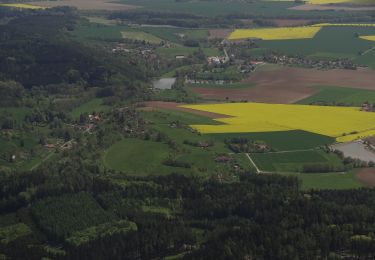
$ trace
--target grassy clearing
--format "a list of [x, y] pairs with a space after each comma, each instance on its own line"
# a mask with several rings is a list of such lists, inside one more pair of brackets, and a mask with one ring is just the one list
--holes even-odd
[[319, 89], [318, 93], [305, 99], [299, 101], [296, 103], [303, 104], [343, 104], [353, 106], [360, 106], [367, 101], [371, 103], [375, 103], [375, 91], [358, 89], [344, 88], [340, 87], [320, 86], [313, 87]]
[[79, 118], [79, 117], [81, 114], [97, 112], [104, 112], [109, 111], [110, 108], [111, 107], [103, 104], [103, 100], [98, 98], [95, 98], [91, 100], [74, 109], [70, 112], [70, 115], [74, 118]]
[[311, 163], [318, 163], [329, 164], [335, 166], [342, 166], [342, 164], [337, 156], [330, 154], [326, 154], [321, 151], [297, 151], [299, 152], [277, 153], [262, 153], [252, 154], [251, 156], [258, 168], [264, 171], [275, 172], [301, 172], [303, 165]]
[[130, 173], [136, 175], [145, 175], [153, 173], [160, 174], [168, 167], [162, 165], [163, 160], [167, 158], [169, 151], [168, 146], [164, 144], [150, 141], [145, 141], [137, 139], [125, 139], [118, 142], [109, 148], [104, 157], [105, 165], [109, 168]]

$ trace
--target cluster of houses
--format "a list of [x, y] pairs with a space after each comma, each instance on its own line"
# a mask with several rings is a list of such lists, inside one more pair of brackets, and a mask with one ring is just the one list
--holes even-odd
[[299, 57], [283, 55], [279, 55], [271, 54], [273, 55], [268, 55], [264, 57], [264, 61], [271, 63], [275, 63], [284, 65], [297, 64], [306, 66], [306, 67], [322, 69], [347, 69], [356, 70], [357, 68], [358, 67], [349, 60], [342, 59], [336, 60], [327, 60], [311, 59], [307, 59], [303, 57]]

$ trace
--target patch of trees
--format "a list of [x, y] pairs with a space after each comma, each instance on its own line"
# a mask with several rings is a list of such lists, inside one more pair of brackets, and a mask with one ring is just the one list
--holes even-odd
[[41, 11], [36, 14], [15, 18], [8, 23], [0, 26], [0, 81], [6, 82], [15, 81], [28, 89], [34, 87], [52, 85], [61, 87], [61, 84], [70, 84], [87, 87], [99, 87], [110, 86], [125, 89], [128, 97], [137, 92], [140, 86], [139, 82], [146, 81], [146, 73], [138, 66], [132, 63], [124, 57], [113, 56], [102, 47], [76, 42], [69, 35], [69, 31], [73, 30], [80, 19], [72, 10], [63, 8], [52, 11]]
[[236, 137], [234, 138], [230, 138], [225, 140], [225, 142], [230, 150], [231, 150], [236, 153], [261, 153], [273, 151], [270, 147], [265, 144], [264, 142], [251, 140], [247, 138]]

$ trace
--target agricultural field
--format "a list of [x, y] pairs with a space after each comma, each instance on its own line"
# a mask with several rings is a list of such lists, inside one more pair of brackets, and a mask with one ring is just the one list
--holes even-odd
[[316, 150], [304, 150], [306, 151], [287, 152], [265, 153], [255, 153], [251, 154], [251, 157], [257, 166], [261, 171], [282, 173], [289, 172], [303, 172], [303, 166], [307, 164], [324, 164], [328, 165], [334, 169], [338, 171], [342, 171], [344, 167], [340, 159], [336, 155], [332, 154], [328, 154], [322, 151]]
[[301, 180], [302, 184], [301, 188], [304, 190], [308, 190], [315, 189], [313, 190], [325, 189], [329, 189], [340, 190], [361, 188], [367, 186], [358, 180], [354, 171], [350, 171], [345, 173], [312, 173], [314, 174], [308, 173], [291, 173], [283, 174], [281, 175], [294, 176]]
[[307, 98], [301, 100], [297, 102], [299, 104], [336, 105], [356, 106], [359, 107], [365, 102], [375, 103], [375, 91], [371, 90], [366, 90], [347, 88], [328, 86], [315, 86], [311, 88], [318, 89], [317, 93]]
[[[237, 161], [241, 168], [248, 170], [252, 170], [250, 163], [246, 164], [244, 158], [240, 156], [233, 156], [232, 161], [219, 163], [214, 160], [221, 154], [228, 154], [230, 151], [221, 139], [217, 139], [213, 136], [203, 136], [191, 130], [188, 124], [197, 123], [211, 123], [215, 124], [216, 122], [209, 118], [180, 111], [158, 109], [153, 111], [142, 111], [142, 115], [153, 130], [163, 134], [169, 141], [162, 140], [158, 142], [150, 140], [143, 140], [132, 138], [127, 138], [117, 142], [108, 149], [103, 155], [103, 163], [104, 167], [120, 171], [132, 175], [161, 175], [173, 173], [190, 174], [196, 174], [202, 176], [207, 176], [219, 172], [228, 172]], [[166, 165], [165, 162], [168, 158], [172, 159], [184, 166], [179, 167]], [[198, 147], [194, 144], [200, 143], [213, 142], [213, 145], [207, 148]], [[175, 143], [177, 150], [167, 144], [171, 142]], [[178, 122], [179, 127], [172, 127], [172, 125]]]
[[1, 4], [0, 2], [0, 7], [7, 7], [21, 9], [30, 9], [34, 10], [45, 9], [45, 7], [37, 5], [29, 4], [17, 3], [5, 4]]
[[106, 0], [89, 0], [91, 1], [83, 0], [73, 0], [75, 1], [67, 0], [54, 1], [52, 0], [48, 0], [46, 1], [35, 1], [28, 3], [28, 4], [40, 6], [45, 7], [53, 7], [68, 6], [77, 8], [79, 10], [86, 11], [88, 10], [93, 11], [112, 11], [127, 10], [131, 10], [136, 8], [136, 6], [122, 4], [113, 2]]
[[374, 131], [373, 122], [375, 119], [375, 114], [371, 113], [361, 112], [358, 108], [352, 107], [337, 107], [319, 106], [297, 105], [271, 104], [251, 103], [235, 103], [231, 104], [195, 105], [184, 106], [184, 107], [229, 115], [234, 117], [217, 119], [217, 121], [223, 123], [223, 125], [193, 125], [192, 127], [203, 133], [227, 133], [250, 132], [266, 132], [296, 130], [302, 130], [336, 138], [337, 141], [348, 141], [364, 137], [373, 135]]
[[360, 36], [360, 38], [366, 40], [371, 41], [375, 41], [375, 35], [369, 35], [367, 36]]
[[247, 38], [267, 40], [279, 40], [302, 39], [309, 39], [314, 38], [316, 34], [320, 31], [321, 27], [304, 26], [306, 27], [288, 27], [256, 29], [238, 29], [231, 33], [228, 38], [230, 40], [246, 39]]
[[[373, 42], [368, 40], [362, 39], [361, 36], [366, 36], [375, 34], [375, 27], [367, 26], [368, 27], [346, 26], [323, 26], [313, 39], [282, 40], [260, 41], [258, 43], [260, 47], [264, 49], [275, 50], [291, 55], [304, 55], [313, 58], [315, 57], [320, 59], [324, 58], [328, 59], [347, 58], [360, 65], [365, 65], [373, 67], [375, 65], [372, 56], [374, 51], [372, 49], [374, 46]], [[361, 37], [356, 37], [357, 34]]]

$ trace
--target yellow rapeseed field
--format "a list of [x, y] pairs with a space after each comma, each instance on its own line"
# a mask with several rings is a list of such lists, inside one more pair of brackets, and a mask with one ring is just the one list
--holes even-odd
[[45, 7], [39, 6], [28, 4], [19, 4], [21, 3], [17, 4], [15, 3], [13, 4], [0, 4], [0, 7], [3, 6], [16, 8], [27, 9], [45, 9]]
[[266, 132], [292, 130], [302, 130], [314, 133], [333, 137], [340, 142], [349, 141], [364, 137], [375, 135], [375, 113], [361, 111], [357, 108], [353, 107], [339, 107], [321, 106], [301, 105], [279, 104], [249, 103], [232, 103], [228, 104], [186, 105], [182, 107], [228, 115], [233, 117], [215, 119], [224, 124], [220, 125], [193, 125], [192, 127], [202, 133], [229, 133], [252, 132]]
[[320, 31], [322, 27], [336, 27], [340, 26], [351, 27], [375, 27], [375, 24], [343, 24], [323, 23], [308, 26], [290, 27], [261, 28], [249, 29], [237, 29], [230, 34], [228, 38], [230, 40], [236, 40], [240, 39], [253, 38], [265, 40], [280, 40], [303, 39], [314, 38], [316, 34]]
[[266, 40], [281, 40], [296, 39], [313, 38], [317, 32], [321, 29], [320, 27], [305, 26], [301, 27], [286, 27], [274, 28], [252, 29], [238, 29], [233, 32], [229, 35], [229, 39], [232, 40], [248, 38], [256, 38]]
[[372, 35], [368, 36], [360, 36], [361, 39], [372, 41], [375, 41], [375, 35]]
[[345, 3], [352, 2], [352, 0], [308, 0], [307, 3], [310, 4], [321, 4], [319, 5], [326, 4], [332, 4]]

